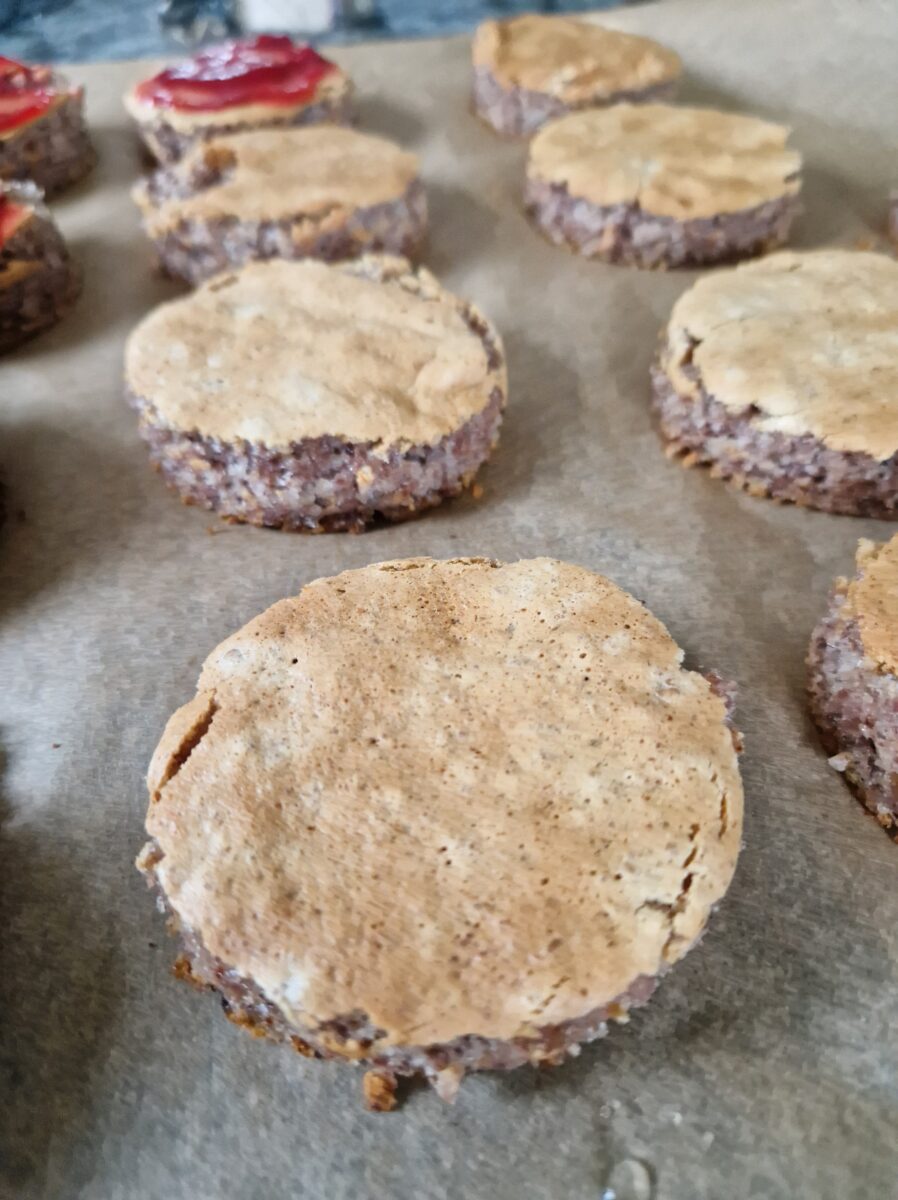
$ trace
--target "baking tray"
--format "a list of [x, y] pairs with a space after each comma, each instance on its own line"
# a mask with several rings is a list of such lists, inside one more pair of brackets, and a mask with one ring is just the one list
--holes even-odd
[[[0, 457], [11, 513], [0, 541], [0, 741], [2, 748], [0, 1196], [44, 1200], [369, 1200], [596, 1200], [612, 1187], [620, 1200], [849, 1200], [898, 1196], [898, 851], [827, 767], [804, 708], [804, 650], [834, 575], [850, 571], [858, 536], [888, 537], [893, 525], [778, 507], [666, 462], [650, 419], [647, 377], [659, 327], [693, 273], [644, 273], [586, 262], [546, 244], [529, 228], [518, 202], [526, 147], [500, 141], [468, 113], [468, 42], [457, 40], [351, 47], [334, 53], [358, 80], [361, 127], [390, 135], [421, 154], [433, 208], [427, 265], [492, 316], [507, 340], [511, 392], [504, 434], [478, 500], [466, 497], [414, 522], [365, 534], [308, 538], [227, 525], [178, 503], [151, 471], [120, 391], [123, 340], [144, 312], [177, 290], [153, 275], [128, 192], [141, 162], [118, 97], [142, 66], [100, 65], [71, 72], [86, 85], [101, 161], [94, 176], [54, 208], [86, 272], [85, 298], [63, 325], [0, 363]], [[131, 861], [142, 844], [145, 767], [168, 714], [191, 695], [203, 656], [255, 613], [316, 577], [380, 560], [415, 555], [559, 556], [604, 572], [648, 603], [687, 650], [690, 664], [712, 666], [740, 682], [746, 798], [745, 847], [735, 881], [704, 941], [666, 980], [649, 1006], [562, 1069], [472, 1076], [451, 1108], [422, 1088], [389, 1117], [363, 1111], [358, 1072], [257, 1042], [224, 1020], [214, 997], [196, 995], [168, 974], [176, 949]], [[817, 0], [671, 0], [604, 16], [613, 25], [658, 36], [683, 54], [689, 77], [681, 97], [788, 121], [807, 160], [805, 204], [796, 245], [868, 243], [880, 234], [889, 185], [898, 181], [894, 127], [898, 5]]]

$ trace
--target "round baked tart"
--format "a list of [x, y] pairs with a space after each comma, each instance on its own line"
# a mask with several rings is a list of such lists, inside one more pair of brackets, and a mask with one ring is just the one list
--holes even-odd
[[572, 111], [626, 101], [638, 102], [668, 98], [673, 94], [682, 70], [678, 55], [647, 38], [616, 31], [582, 19], [526, 14], [503, 20], [487, 20], [478, 27], [473, 40], [473, 101], [476, 112], [500, 134], [511, 136], [529, 136], [546, 123]]
[[193, 284], [253, 260], [314, 257], [332, 261], [377, 251], [413, 257], [423, 240], [427, 225], [427, 204], [416, 157], [387, 140], [334, 125], [277, 127], [215, 137], [196, 144], [174, 165], [159, 169], [133, 192], [163, 271]]
[[31, 180], [47, 195], [55, 194], [82, 178], [94, 165], [96, 156], [85, 125], [83, 111], [83, 88], [71, 86], [64, 75], [47, 66], [30, 66], [0, 55], [0, 181]]
[[898, 534], [882, 545], [861, 539], [857, 554], [857, 570], [854, 579], [837, 579], [827, 610], [813, 634], [808, 657], [810, 706], [824, 745], [830, 755], [830, 765], [840, 772], [858, 798], [892, 836], [898, 839]]
[[799, 208], [801, 155], [786, 146], [789, 129], [750, 116], [659, 104], [623, 104], [571, 114], [544, 127], [530, 143], [524, 203], [537, 227], [552, 241], [590, 258], [644, 268], [666, 268], [708, 264], [761, 254], [784, 242]]
[[0, 353], [10, 350], [58, 322], [74, 303], [81, 291], [81, 274], [71, 259], [64, 240], [43, 202], [39, 189], [32, 183], [0, 183]]
[[152, 156], [165, 164], [179, 159], [199, 141], [244, 130], [348, 121], [351, 84], [344, 71], [306, 44], [281, 36], [262, 35], [254, 38], [230, 41], [215, 45], [134, 85], [124, 98], [125, 104]]
[[829, 250], [804, 253], [787, 252], [700, 279], [674, 305], [653, 374], [654, 405], [668, 453], [688, 466], [701, 465], [750, 492], [834, 513], [895, 519], [898, 509], [898, 263], [889, 256], [846, 250]]
[[683, 668], [683, 652], [645, 607], [599, 574], [547, 558], [504, 564], [476, 558], [445, 561], [417, 558], [373, 565], [315, 582], [272, 607], [218, 647], [205, 662], [196, 696], [170, 718], [149, 768], [148, 842], [138, 860], [183, 944], [178, 974], [219, 992], [232, 1021], [317, 1058], [342, 1058], [372, 1067], [365, 1091], [373, 1107], [391, 1108], [396, 1076], [421, 1074], [450, 1100], [466, 1072], [558, 1063], [648, 999], [658, 979], [694, 946], [731, 881], [741, 840], [742, 792], [725, 685]]
[[334, 266], [313, 260], [252, 263], [237, 272], [214, 277], [191, 294], [153, 311], [130, 337], [126, 357], [126, 385], [153, 462], [187, 503], [198, 504], [234, 520], [295, 530], [360, 530], [377, 518], [402, 520], [468, 487], [496, 444], [507, 391], [505, 359], [499, 334], [474, 306], [447, 292], [427, 270], [415, 271], [404, 258], [371, 255]]

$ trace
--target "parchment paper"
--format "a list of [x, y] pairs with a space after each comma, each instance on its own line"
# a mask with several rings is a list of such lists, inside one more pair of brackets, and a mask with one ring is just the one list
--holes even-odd
[[[178, 289], [154, 277], [127, 190], [140, 164], [118, 97], [140, 68], [129, 63], [73, 71], [85, 84], [102, 161], [92, 179], [54, 207], [87, 274], [84, 300], [58, 329], [0, 363], [0, 458], [12, 513], [0, 541], [0, 737], [2, 741], [2, 1197], [107, 1200], [383, 1200], [598, 1200], [621, 1159], [643, 1161], [659, 1200], [890, 1200], [898, 1194], [898, 851], [827, 767], [805, 712], [803, 657], [833, 576], [850, 571], [858, 536], [887, 537], [895, 526], [773, 506], [665, 461], [649, 416], [647, 374], [658, 330], [692, 273], [649, 274], [582, 261], [546, 244], [529, 228], [518, 203], [525, 147], [498, 140], [467, 112], [468, 42], [455, 41], [365, 46], [336, 53], [359, 80], [361, 127], [390, 135], [421, 153], [433, 208], [427, 264], [492, 316], [506, 337], [512, 386], [506, 425], [479, 502], [467, 497], [415, 522], [363, 535], [308, 538], [227, 525], [181, 505], [152, 472], [119, 389], [123, 339], [143, 313]], [[170, 978], [175, 947], [131, 863], [143, 840], [144, 770], [167, 715], [191, 695], [202, 658], [224, 637], [269, 604], [323, 573], [410, 554], [556, 555], [603, 571], [647, 602], [698, 663], [739, 680], [747, 809], [745, 846], [736, 880], [705, 940], [665, 982], [648, 1008], [562, 1069], [471, 1077], [453, 1109], [422, 1089], [389, 1117], [362, 1111], [359, 1073], [255, 1041], [223, 1019], [217, 1003]], [[807, 159], [805, 208], [795, 243], [852, 245], [880, 234], [888, 186], [898, 181], [894, 134], [898, 9], [888, 2], [674, 0], [606, 17], [621, 27], [655, 34], [683, 54], [690, 78], [682, 98], [788, 120]], [[639, 1185], [617, 1200], [647, 1200]]]

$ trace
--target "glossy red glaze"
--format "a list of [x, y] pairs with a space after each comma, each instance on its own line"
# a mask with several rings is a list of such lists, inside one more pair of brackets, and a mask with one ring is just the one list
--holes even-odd
[[13, 129], [42, 115], [52, 105], [56, 92], [51, 86], [51, 72], [47, 67], [26, 65], [0, 55], [0, 133]]
[[30, 210], [26, 207], [15, 202], [4, 195], [0, 195], [0, 249], [29, 215]]
[[139, 84], [134, 91], [138, 99], [156, 106], [192, 111], [213, 111], [247, 104], [289, 105], [311, 100], [322, 78], [337, 68], [306, 44], [295, 44], [287, 37], [263, 35], [250, 40], [224, 42]]

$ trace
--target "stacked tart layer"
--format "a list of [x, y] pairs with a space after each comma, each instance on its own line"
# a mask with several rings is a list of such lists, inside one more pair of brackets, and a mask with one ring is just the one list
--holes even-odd
[[353, 257], [373, 250], [409, 256], [417, 251], [427, 228], [427, 205], [416, 158], [385, 139], [330, 125], [299, 127], [276, 127], [213, 137], [194, 146], [177, 164], [161, 169], [133, 192], [164, 271], [194, 284], [218, 272], [239, 267], [252, 259], [316, 257], [329, 260]]
[[654, 375], [655, 404], [668, 450], [688, 465], [698, 464], [756, 494], [837, 513], [888, 518], [898, 515], [898, 263], [887, 256], [856, 251], [830, 250], [807, 253], [786, 253], [703, 278], [674, 305]]
[[125, 380], [154, 462], [187, 502], [209, 507], [232, 519], [291, 529], [359, 531], [378, 517], [400, 520], [456, 494], [470, 483], [496, 443], [506, 396], [506, 368], [499, 334], [473, 306], [445, 291], [431, 274], [399, 258], [368, 256], [333, 267], [316, 261], [253, 263], [236, 273], [217, 276], [189, 296], [160, 307], [143, 321], [128, 341]]
[[798, 208], [800, 155], [786, 147], [789, 129], [750, 116], [657, 104], [620, 104], [608, 109], [584, 110], [551, 123], [534, 138], [529, 150], [525, 203], [538, 227], [552, 240], [589, 257], [641, 267], [659, 268], [706, 264], [761, 253], [784, 241]]

